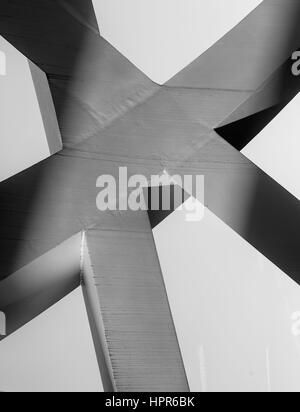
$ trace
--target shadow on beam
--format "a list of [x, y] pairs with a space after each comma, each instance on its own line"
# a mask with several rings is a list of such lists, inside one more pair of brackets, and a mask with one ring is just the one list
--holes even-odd
[[80, 263], [82, 234], [80, 233], [18, 271], [0, 282], [0, 312], [3, 312], [6, 318], [6, 336], [10, 335], [42, 313], [70, 293], [80, 285], [80, 276], [81, 270]]
[[293, 75], [291, 71], [292, 61], [290, 58], [267, 83], [236, 110], [215, 130], [218, 134], [234, 147], [238, 150], [242, 150], [253, 139], [281, 112], [300, 91], [300, 78]]

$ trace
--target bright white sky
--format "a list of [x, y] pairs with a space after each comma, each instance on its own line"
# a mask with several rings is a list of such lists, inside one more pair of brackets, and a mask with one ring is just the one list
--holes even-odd
[[5, 67], [5, 76], [0, 75], [0, 134], [1, 138], [0, 161], [0, 181], [5, 179], [49, 156], [49, 149], [37, 99], [33, 85], [31, 74], [27, 59], [13, 48], [4, 38], [0, 36], [0, 51], [5, 54], [6, 60], [2, 59], [2, 68]]
[[262, 0], [228, 0], [224, 1], [216, 0], [101, 0], [93, 0], [98, 17], [101, 33], [112, 44], [153, 80], [160, 84], [164, 83], [199, 56], [236, 25], [251, 11], [260, 4]]
[[[186, 224], [182, 213], [174, 214], [157, 229], [155, 234], [181, 347], [192, 389], [198, 390], [227, 389], [233, 385], [250, 389], [297, 389], [300, 381], [298, 360], [300, 343], [291, 333], [290, 317], [294, 311], [300, 311], [300, 293], [292, 282], [208, 211], [205, 218], [199, 225]], [[261, 2], [257, 0], [209, 0], [95, 0], [101, 33], [116, 47], [156, 82], [163, 83], [203, 52]], [[88, 391], [101, 390], [97, 364], [81, 293], [77, 291], [34, 321], [0, 344], [0, 389], [7, 391]], [[0, 129], [0, 180], [48, 155], [37, 107], [27, 71], [23, 69], [24, 61], [19, 66], [17, 91], [12, 85], [10, 63], [8, 62], [8, 78], [0, 77], [0, 121], [4, 125], [3, 106], [7, 112], [6, 127]], [[300, 197], [299, 176], [300, 171], [298, 134], [295, 114], [299, 113], [300, 101], [298, 97], [272, 124], [245, 149], [245, 154], [276, 178], [289, 190]], [[5, 102], [7, 98], [20, 102], [20, 107]], [[23, 110], [30, 105], [35, 110], [32, 114]], [[37, 122], [28, 124], [28, 115]], [[267, 295], [271, 306], [264, 307]], [[179, 244], [177, 239], [184, 239], [185, 247]], [[7, 119], [14, 119], [11, 130]], [[7, 46], [0, 42], [0, 51]]]

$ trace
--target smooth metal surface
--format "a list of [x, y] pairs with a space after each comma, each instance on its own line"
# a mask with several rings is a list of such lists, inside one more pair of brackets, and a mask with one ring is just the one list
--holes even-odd
[[[88, 308], [96, 348], [98, 348], [98, 359], [106, 389], [124, 392], [133, 391], [166, 392], [171, 391], [188, 392], [189, 388], [171, 314], [147, 212], [141, 212], [138, 217], [134, 212], [128, 213], [119, 213], [116, 218], [122, 220], [122, 227], [118, 230], [107, 230], [95, 229], [85, 232], [86, 243], [84, 251], [83, 286]], [[134, 224], [131, 218], [129, 214], [134, 214]], [[101, 347], [103, 352], [99, 353]]]

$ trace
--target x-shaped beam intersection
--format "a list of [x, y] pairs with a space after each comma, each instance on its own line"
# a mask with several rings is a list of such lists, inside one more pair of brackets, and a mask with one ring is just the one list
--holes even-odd
[[2, 0], [0, 8], [0, 33], [47, 74], [63, 141], [63, 150], [46, 160], [0, 184], [1, 270], [0, 281], [0, 308], [7, 316], [7, 333], [12, 333], [70, 292], [82, 282], [105, 390], [122, 391], [188, 391], [188, 385], [147, 212], [99, 212], [96, 207], [96, 179], [101, 175], [118, 176], [119, 167], [128, 167], [128, 174], [157, 175], [166, 170], [171, 175], [205, 175], [205, 206], [294, 280], [300, 283], [300, 213], [298, 200], [238, 152], [299, 92], [299, 82], [290, 72], [290, 56], [300, 45], [300, 31], [297, 26], [300, 9], [299, 2], [294, 0], [266, 0], [235, 28], [193, 63], [162, 86], [153, 83], [100, 36], [91, 1]]

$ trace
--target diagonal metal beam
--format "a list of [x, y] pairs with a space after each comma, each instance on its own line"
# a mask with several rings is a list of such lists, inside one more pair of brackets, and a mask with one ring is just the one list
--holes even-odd
[[[94, 28], [96, 20], [91, 1], [83, 2], [33, 0], [30, 4], [19, 0], [3, 0], [0, 8], [1, 34], [12, 44], [47, 74], [63, 139], [64, 146], [71, 146], [95, 134], [155, 92], [159, 88], [113, 47], [99, 35], [98, 31]], [[80, 110], [76, 109], [79, 104]]]
[[80, 285], [80, 275], [81, 271], [80, 262], [81, 241], [82, 237], [80, 233], [25, 266], [4, 280], [0, 282], [0, 311], [5, 314], [6, 331], [4, 336], [0, 336], [0, 341], [13, 333], [56, 303]]
[[300, 7], [299, 2], [292, 0], [265, 0], [238, 25], [207, 51], [186, 68], [165, 84], [169, 87], [200, 89], [207, 89], [245, 91], [254, 92], [286, 61], [299, 46], [300, 35], [299, 20]]
[[100, 368], [106, 389], [121, 392], [170, 392], [188, 392], [189, 388], [170, 309], [147, 212], [121, 212], [115, 215], [121, 226], [112, 230], [97, 228], [87, 231], [83, 257], [83, 287]]

